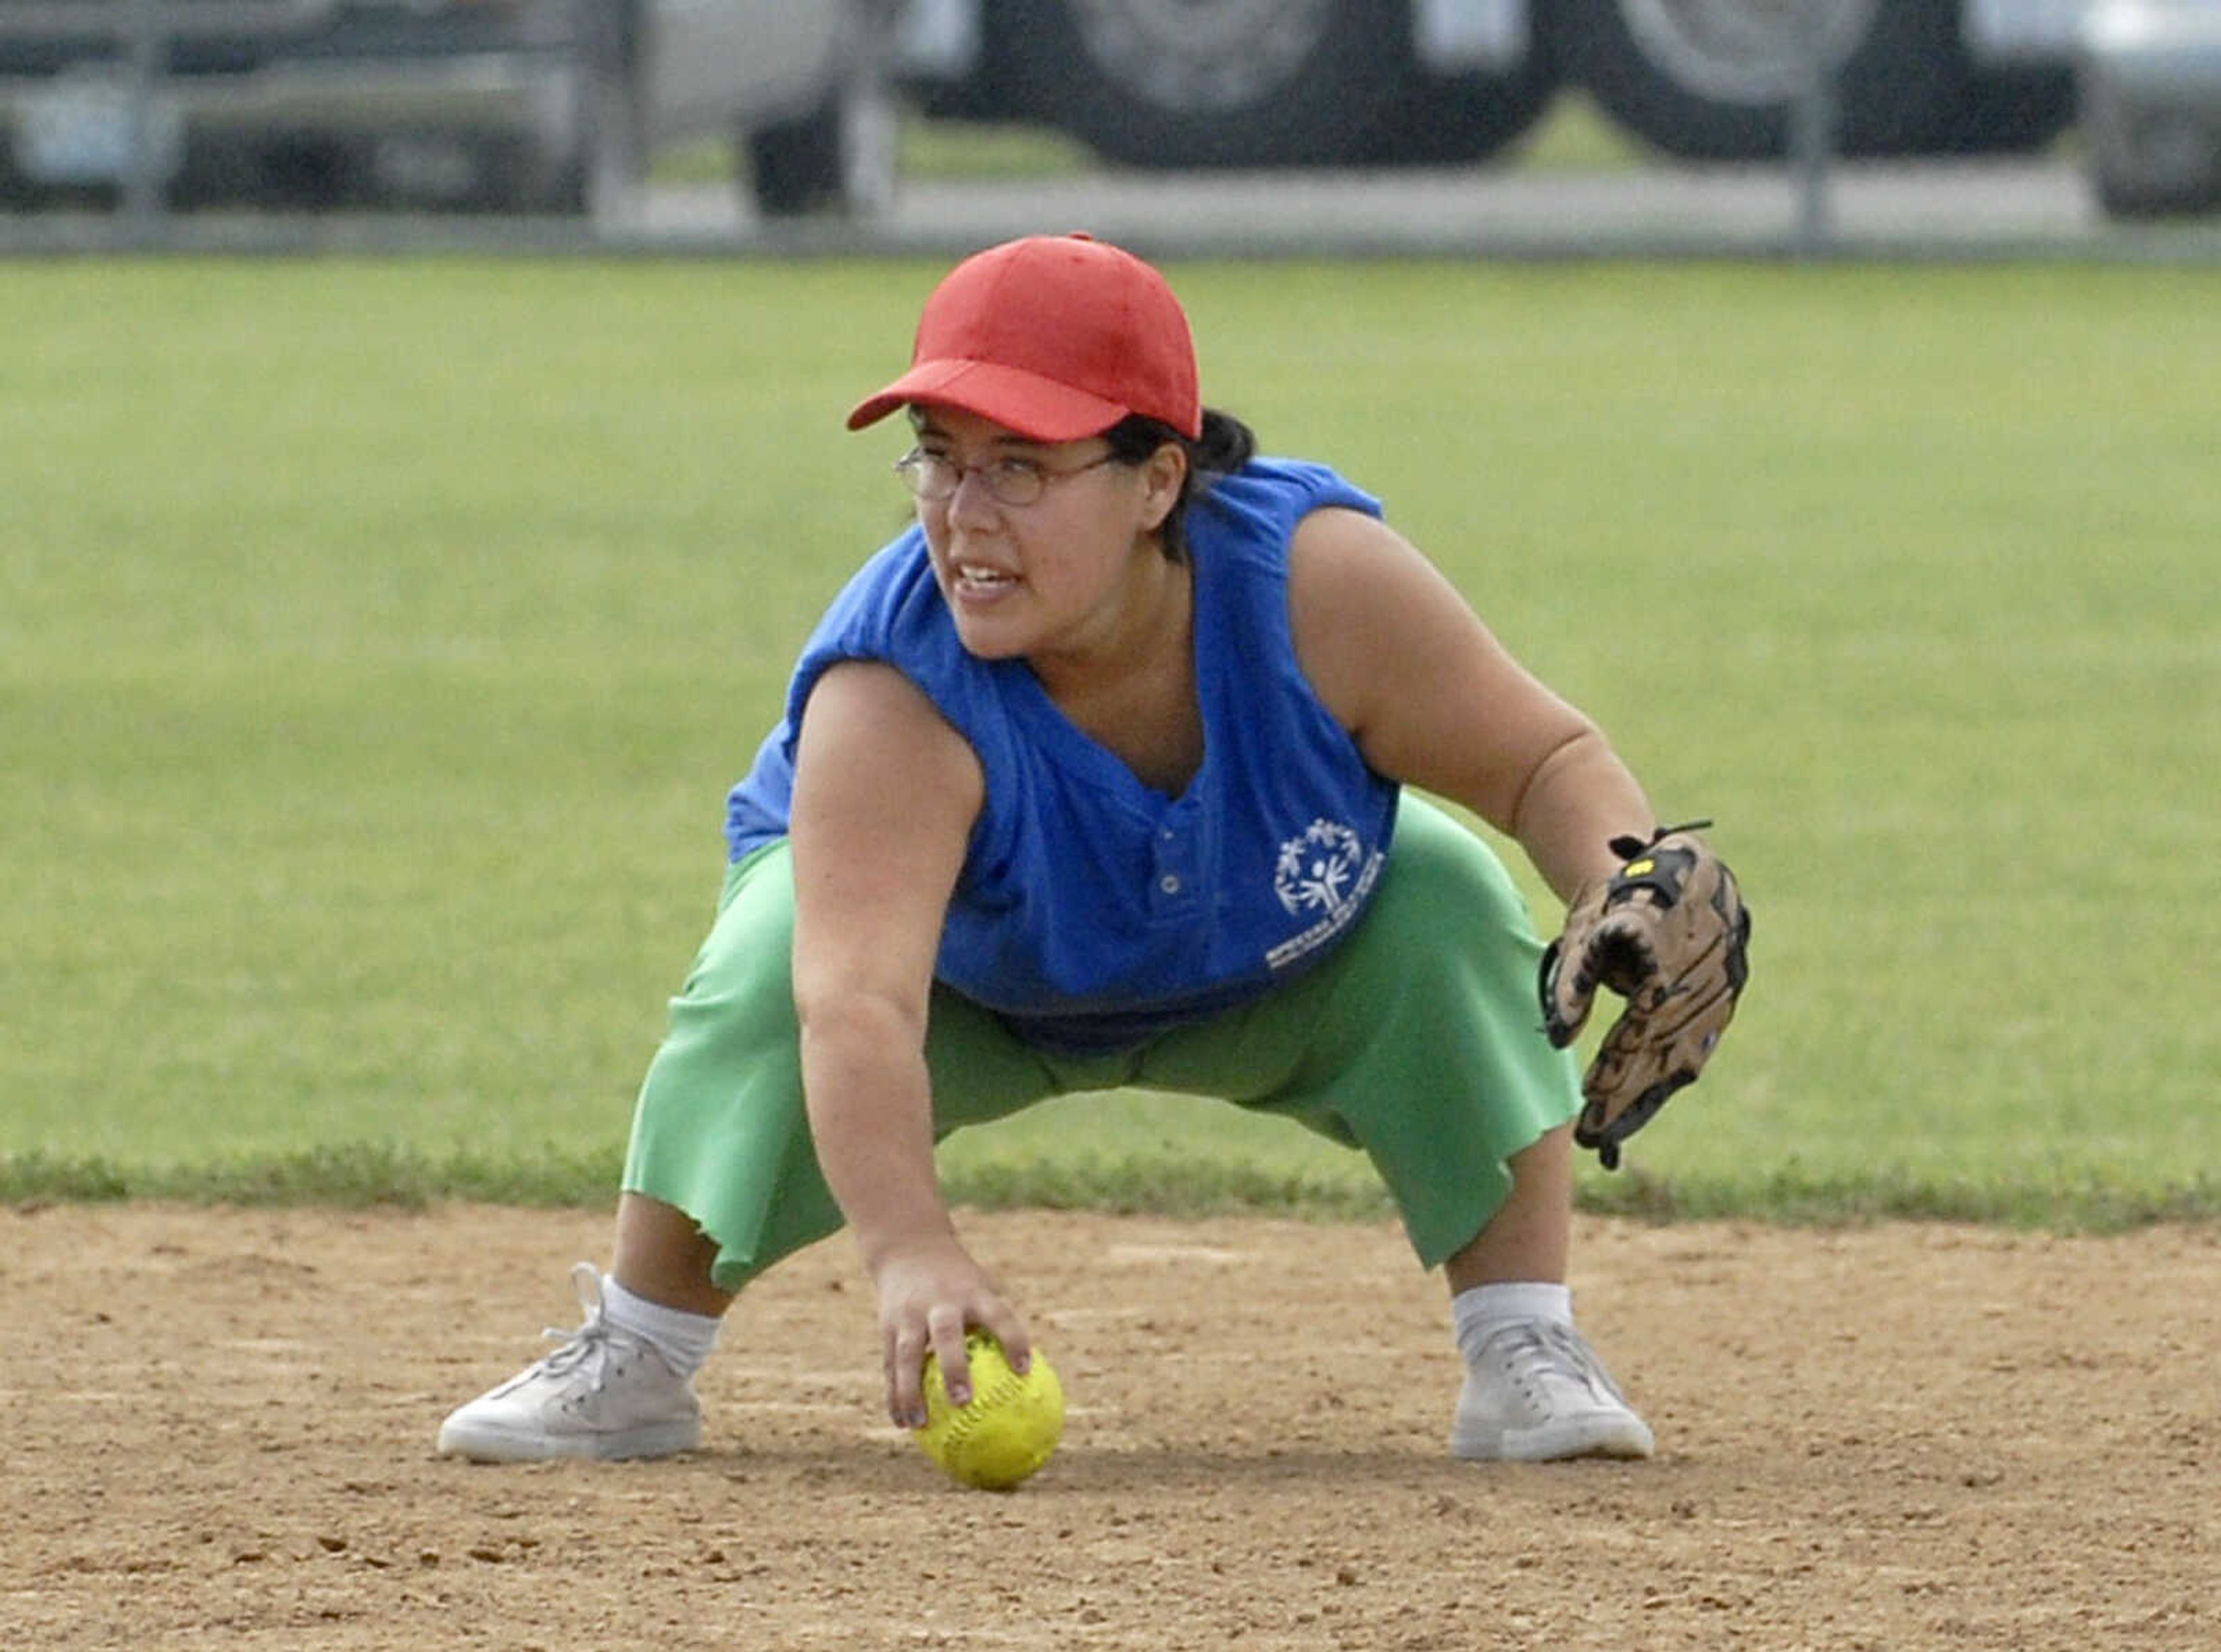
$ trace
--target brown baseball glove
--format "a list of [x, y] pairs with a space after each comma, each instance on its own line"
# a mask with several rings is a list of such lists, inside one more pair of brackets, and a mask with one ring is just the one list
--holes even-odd
[[1569, 909], [1564, 931], [1544, 952], [1538, 984], [1548, 1037], [1558, 1048], [1570, 1046], [1587, 1018], [1598, 985], [1626, 997], [1629, 1007], [1607, 1034], [1583, 1081], [1585, 1104], [1574, 1128], [1577, 1143], [1596, 1150], [1607, 1170], [1617, 1167], [1622, 1143], [1650, 1119], [1674, 1093], [1696, 1079], [1734, 1013], [1748, 973], [1747, 947], [1752, 924], [1734, 876], [1693, 831], [1711, 823], [1701, 821], [1657, 831], [1648, 842], [1631, 836], [1615, 837], [1610, 846], [1625, 861], [1616, 873], [1580, 890]]

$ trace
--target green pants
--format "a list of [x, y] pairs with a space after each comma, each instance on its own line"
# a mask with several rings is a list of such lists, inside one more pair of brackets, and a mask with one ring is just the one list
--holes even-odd
[[[1209, 1097], [1294, 1118], [1341, 1144], [1366, 1150], [1384, 1180], [1422, 1263], [1434, 1267], [1470, 1240], [1501, 1205], [1511, 1186], [1506, 1160], [1573, 1117], [1580, 1105], [1573, 1061], [1543, 1038], [1534, 985], [1541, 948], [1522, 897], [1489, 847], [1442, 812], [1407, 792], [1386, 867], [1370, 910], [1329, 958], [1261, 998], [1110, 1057], [1067, 1058], [1026, 1045], [990, 1013], [942, 986], [933, 990], [927, 1044], [938, 1139], [1059, 1094], [1133, 1086]], [[623, 1186], [687, 1212], [718, 1245], [714, 1282], [734, 1291], [783, 1257], [839, 1230], [842, 1218], [819, 1173], [804, 1109], [791, 976], [793, 899], [789, 852], [781, 842], [731, 867], [716, 923], [672, 1011], [668, 1035], [650, 1066], [638, 1101]]]

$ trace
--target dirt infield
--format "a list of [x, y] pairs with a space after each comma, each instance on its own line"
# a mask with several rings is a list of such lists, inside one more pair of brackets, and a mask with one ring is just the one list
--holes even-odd
[[1574, 1274], [1582, 1320], [1660, 1436], [1653, 1462], [1487, 1467], [1450, 1461], [1442, 1446], [1457, 1374], [1442, 1300], [1390, 1229], [1022, 1214], [967, 1217], [973, 1242], [1023, 1303], [1066, 1378], [1073, 1410], [1063, 1452], [1035, 1482], [1009, 1496], [957, 1489], [880, 1419], [870, 1303], [842, 1241], [798, 1258], [743, 1302], [703, 1381], [710, 1436], [702, 1452], [658, 1465], [471, 1467], [433, 1455], [441, 1415], [533, 1354], [540, 1325], [576, 1323], [565, 1266], [605, 1252], [603, 1217], [462, 1209], [416, 1216], [60, 1207], [0, 1213], [9, 1443], [0, 1535], [0, 1647], [18, 1648], [518, 1649], [1319, 1648], [2175, 1649], [2221, 1645], [2221, 1232], [2170, 1230], [2109, 1239], [2059, 1239], [1913, 1225], [1834, 1232], [1582, 1222]]

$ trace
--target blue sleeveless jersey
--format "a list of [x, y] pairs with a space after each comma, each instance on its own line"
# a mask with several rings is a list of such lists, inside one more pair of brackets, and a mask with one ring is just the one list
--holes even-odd
[[922, 531], [914, 527], [871, 559], [829, 610], [800, 656], [782, 720], [729, 798], [727, 842], [735, 860], [786, 834], [800, 716], [812, 685], [829, 666], [852, 658], [888, 661], [904, 673], [970, 742], [984, 767], [985, 799], [946, 920], [935, 973], [943, 983], [998, 1013], [1029, 1042], [1065, 1051], [1112, 1051], [1257, 995], [1328, 954], [1367, 906], [1392, 838], [1398, 788], [1371, 768], [1298, 667], [1287, 610], [1288, 540], [1303, 515], [1323, 505], [1380, 512], [1378, 502], [1318, 466], [1259, 459], [1192, 502], [1186, 521], [1194, 576], [1194, 648], [1205, 747], [1201, 769], [1178, 798], [1148, 787], [1119, 759], [1064, 717], [1023, 660], [981, 660], [964, 650], [933, 576]]

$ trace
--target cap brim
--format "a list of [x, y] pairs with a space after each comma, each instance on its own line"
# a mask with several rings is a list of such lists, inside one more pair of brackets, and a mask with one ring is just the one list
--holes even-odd
[[909, 404], [951, 407], [979, 416], [1029, 439], [1048, 442], [1071, 441], [1106, 430], [1129, 415], [1129, 408], [1025, 371], [991, 362], [955, 360], [922, 362], [854, 409], [846, 420], [849, 430], [863, 429]]

